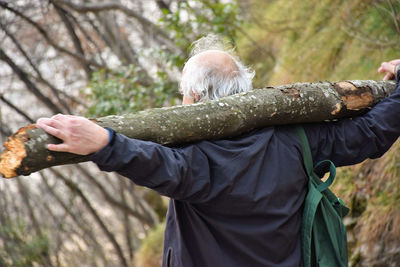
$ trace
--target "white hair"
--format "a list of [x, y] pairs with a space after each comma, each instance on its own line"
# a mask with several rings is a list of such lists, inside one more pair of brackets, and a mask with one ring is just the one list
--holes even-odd
[[[217, 35], [210, 34], [194, 42], [191, 56], [185, 64], [182, 79], [180, 85], [180, 92], [184, 95], [193, 98], [196, 93], [199, 97], [198, 101], [211, 100], [243, 92], [246, 92], [252, 89], [252, 80], [255, 74], [251, 68], [244, 66], [233, 54], [233, 49], [228, 49], [226, 44], [223, 43]], [[212, 64], [208, 64], [199, 60], [198, 55], [208, 51], [218, 51], [226, 54], [232, 59], [233, 67], [224, 67], [220, 68]]]

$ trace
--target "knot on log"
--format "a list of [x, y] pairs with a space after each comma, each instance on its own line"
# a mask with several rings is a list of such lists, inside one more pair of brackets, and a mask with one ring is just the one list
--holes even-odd
[[285, 89], [280, 89], [282, 93], [288, 96], [290, 96], [296, 99], [300, 97], [300, 90], [299, 90], [295, 88], [283, 88]]

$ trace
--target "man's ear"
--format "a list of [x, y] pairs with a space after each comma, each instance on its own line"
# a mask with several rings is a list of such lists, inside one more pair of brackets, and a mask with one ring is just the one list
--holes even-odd
[[195, 103], [199, 101], [199, 96], [196, 92], [192, 92], [194, 93], [194, 101]]

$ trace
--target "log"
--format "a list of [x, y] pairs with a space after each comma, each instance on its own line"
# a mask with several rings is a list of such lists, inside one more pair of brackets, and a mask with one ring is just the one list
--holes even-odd
[[[362, 81], [323, 82], [313, 83], [299, 83], [253, 90], [249, 92], [231, 96], [212, 101], [208, 101], [191, 105], [151, 109], [132, 114], [120, 116], [108, 116], [93, 120], [103, 127], [109, 127], [120, 133], [132, 138], [151, 141], [170, 146], [193, 142], [201, 140], [225, 138], [236, 136], [253, 129], [273, 125], [318, 122], [360, 115], [366, 112], [378, 102], [394, 92], [396, 85], [394, 81], [379, 81], [366, 80]], [[4, 143], [5, 150], [0, 156], [0, 174], [7, 179], [20, 175], [28, 175], [39, 170], [53, 166], [87, 161], [89, 157], [62, 152], [53, 152], [46, 149], [47, 144], [61, 142], [32, 124], [20, 129]]]

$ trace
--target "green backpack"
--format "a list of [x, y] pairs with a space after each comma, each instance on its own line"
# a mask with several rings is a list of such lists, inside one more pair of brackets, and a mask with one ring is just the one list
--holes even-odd
[[[305, 201], [302, 219], [301, 234], [302, 252], [304, 267], [316, 266], [327, 267], [335, 267], [348, 266], [347, 244], [346, 229], [341, 219], [350, 211], [343, 203], [337, 196], [328, 189], [334, 180], [336, 173], [335, 165], [331, 161], [327, 160], [319, 162], [313, 167], [313, 163], [309, 144], [303, 127], [299, 126], [296, 129], [296, 135], [300, 138], [301, 142], [305, 168], [309, 177], [308, 190]], [[314, 169], [323, 163], [330, 163], [330, 174], [328, 179], [324, 183], [314, 171]]]

